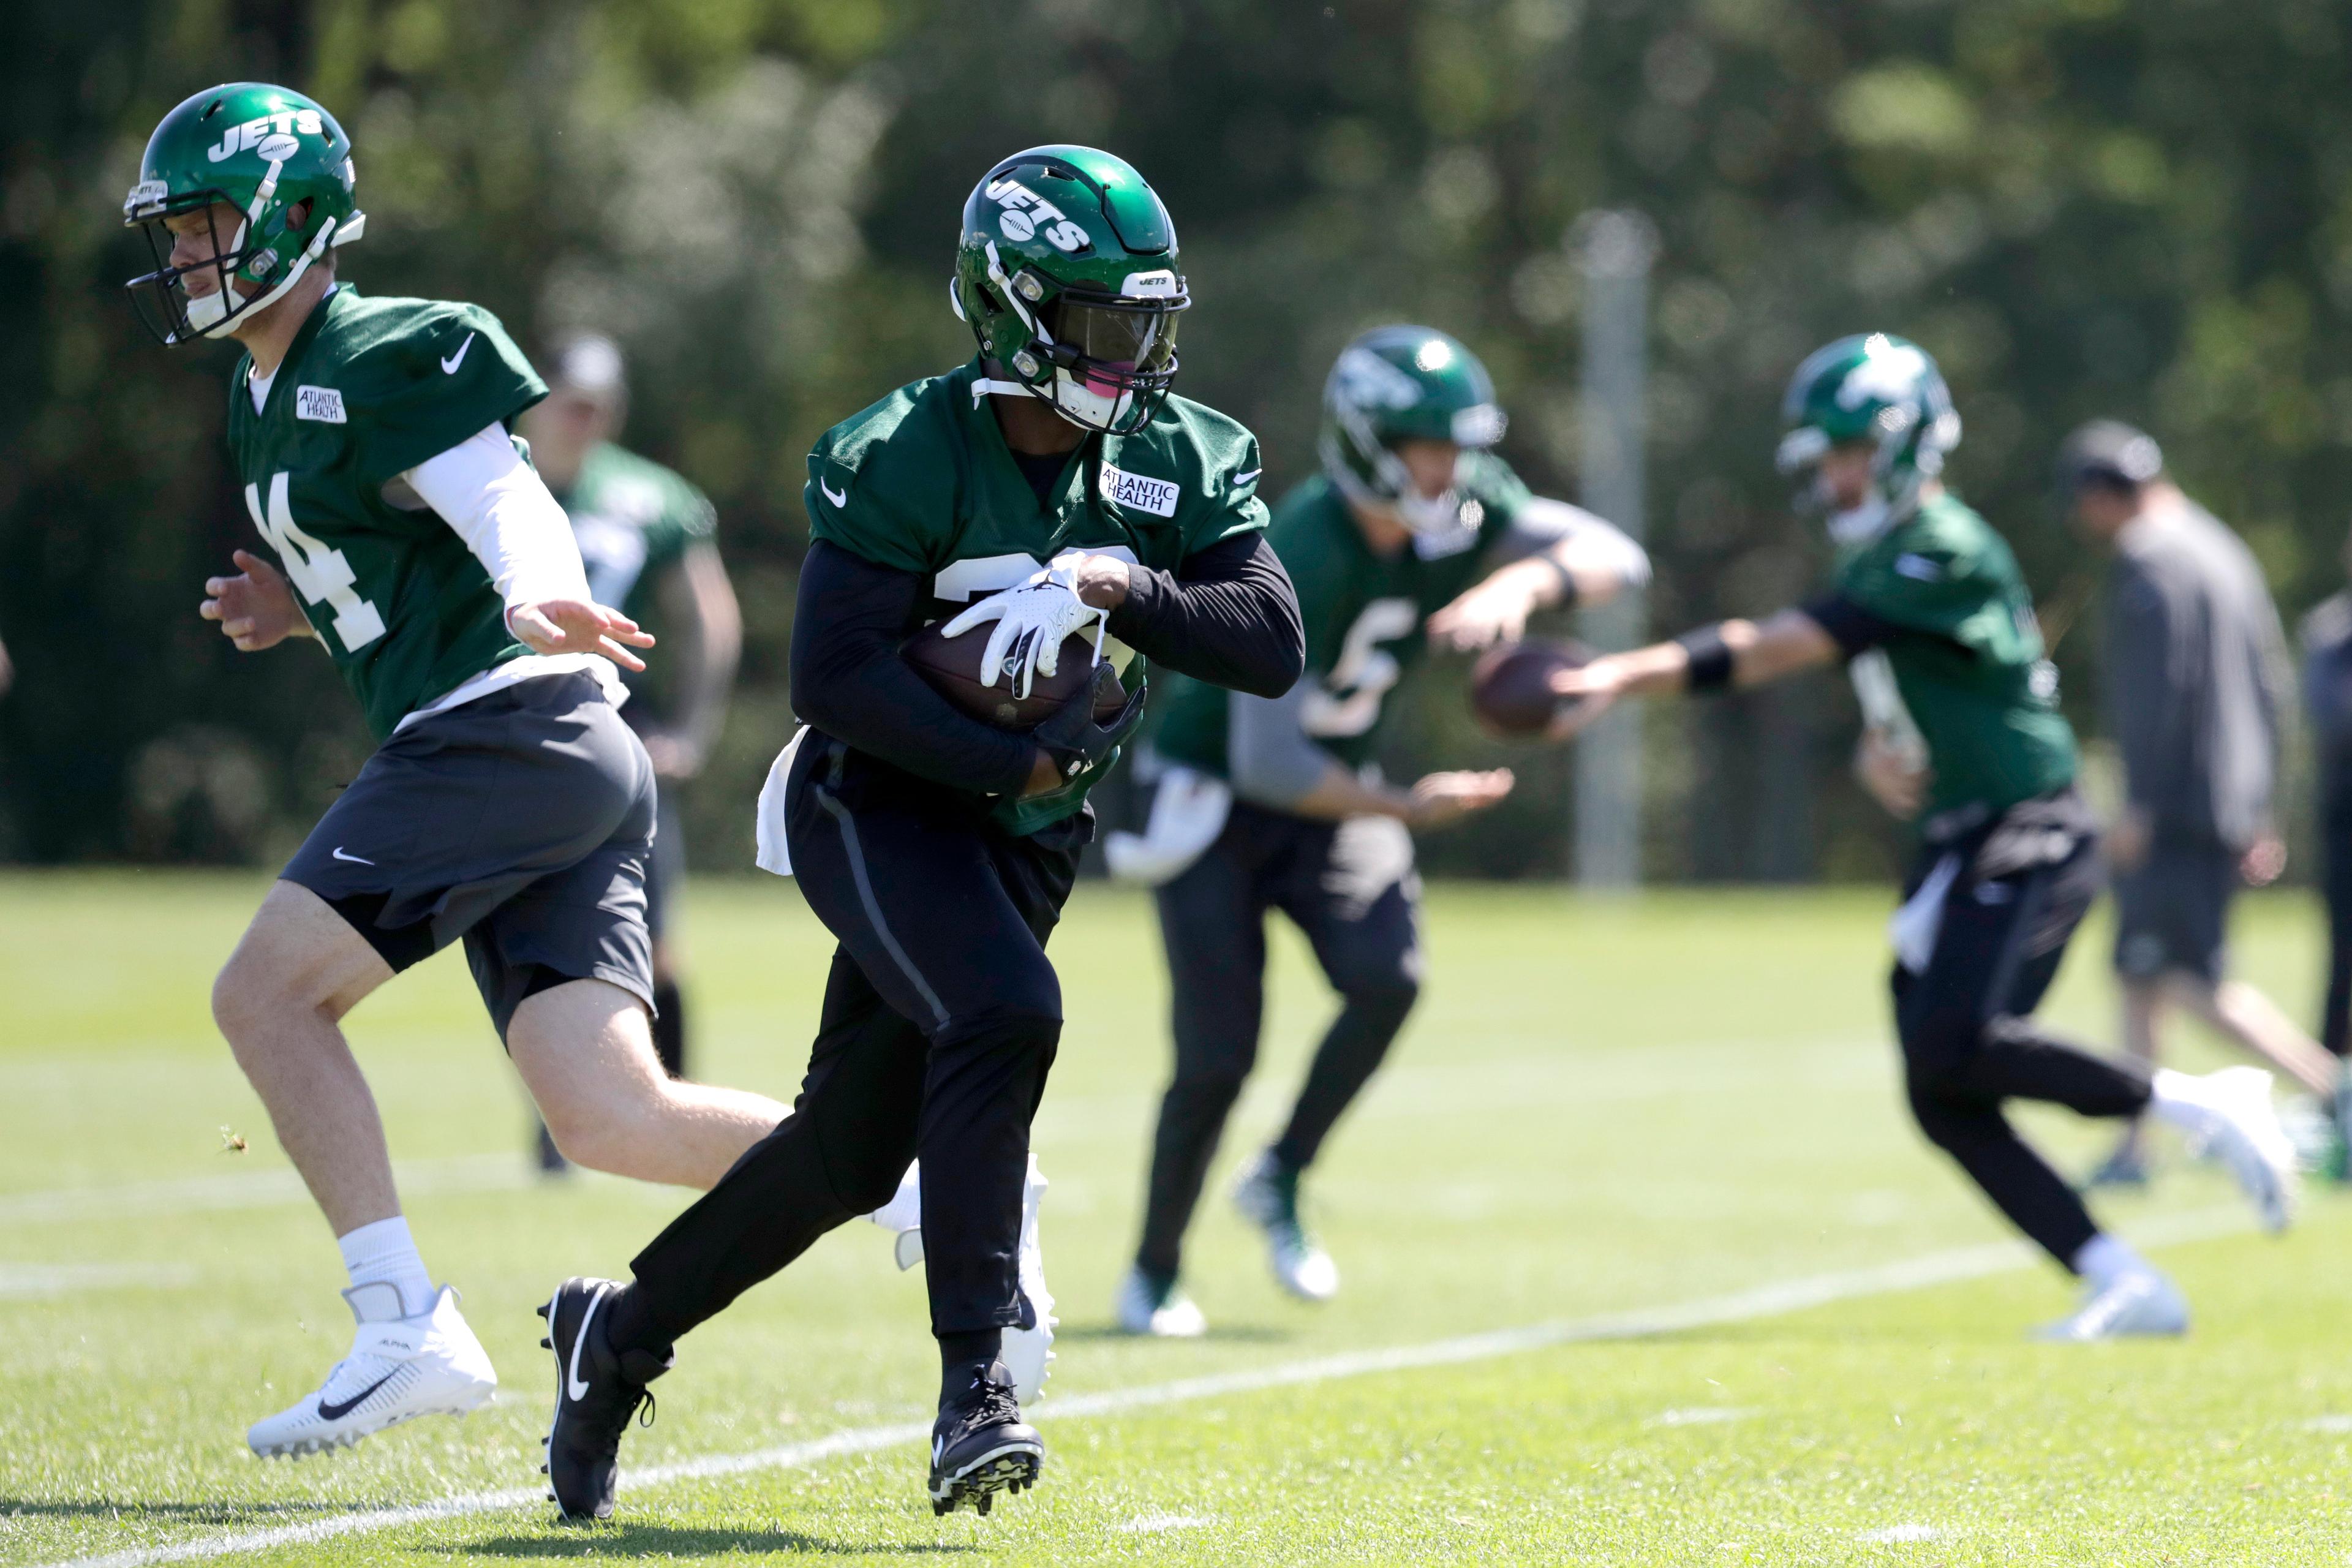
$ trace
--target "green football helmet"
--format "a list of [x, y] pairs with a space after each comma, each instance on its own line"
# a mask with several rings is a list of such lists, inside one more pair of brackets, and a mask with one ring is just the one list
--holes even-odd
[[[1795, 503], [1801, 512], [1829, 515], [1831, 531], [1841, 542], [1871, 535], [1915, 510], [1922, 481], [1941, 474], [1946, 455], [1960, 441], [1961, 423], [1935, 360], [1915, 343], [1883, 332], [1843, 337], [1813, 352], [1797, 368], [1784, 395], [1778, 465], [1782, 473], [1799, 481]], [[1873, 493], [1868, 502], [1849, 511], [1836, 511], [1820, 477], [1820, 459], [1832, 447], [1864, 441], [1874, 445]]]
[[1343, 349], [1326, 381], [1318, 448], [1328, 480], [1348, 499], [1368, 509], [1393, 516], [1418, 535], [1441, 535], [1460, 527], [1460, 500], [1453, 486], [1434, 499], [1421, 495], [1395, 446], [1413, 438], [1449, 442], [1464, 449], [1486, 448], [1500, 441], [1507, 422], [1484, 364], [1461, 342], [1441, 331], [1397, 324], [1363, 332]]
[[[138, 183], [124, 200], [124, 224], [145, 231], [157, 269], [126, 283], [143, 322], [167, 345], [222, 334], [236, 321], [273, 303], [293, 287], [320, 254], [362, 237], [365, 220], [353, 203], [354, 173], [349, 140], [332, 116], [307, 97], [275, 85], [247, 82], [216, 86], [185, 100], [163, 119], [147, 142]], [[173, 237], [165, 219], [200, 210], [212, 220], [213, 258], [184, 268], [172, 266]], [[222, 236], [217, 207], [225, 204], [239, 215], [233, 233]], [[188, 278], [206, 273], [216, 288], [191, 293]]]
[[950, 297], [957, 314], [971, 329], [983, 357], [1014, 380], [982, 382], [986, 390], [1037, 395], [1084, 430], [1125, 435], [1144, 427], [1162, 403], [1177, 372], [1176, 316], [1190, 306], [1171, 220], [1158, 196], [1129, 164], [1106, 152], [1073, 145], [1047, 145], [1003, 159], [973, 189], [966, 202]]

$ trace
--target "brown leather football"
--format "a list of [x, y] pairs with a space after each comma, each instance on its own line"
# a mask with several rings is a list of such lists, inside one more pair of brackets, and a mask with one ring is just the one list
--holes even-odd
[[[951, 704], [971, 716], [998, 728], [1019, 731], [1030, 731], [1086, 686], [1093, 677], [1094, 645], [1091, 637], [1074, 635], [1064, 640], [1054, 676], [1038, 673], [1026, 698], [1016, 696], [1010, 677], [1000, 674], [993, 687], [982, 685], [981, 663], [993, 626], [985, 623], [952, 638], [941, 634], [942, 621], [921, 628], [902, 646], [901, 656]], [[1128, 693], [1114, 675], [1097, 697], [1095, 710], [1097, 721], [1108, 721], [1124, 705]]]
[[1539, 735], [1550, 722], [1560, 700], [1549, 685], [1550, 676], [1561, 670], [1581, 667], [1593, 658], [1593, 650], [1578, 642], [1531, 638], [1494, 647], [1480, 658], [1472, 673], [1470, 696], [1473, 711], [1486, 728], [1503, 735], [1517, 737]]

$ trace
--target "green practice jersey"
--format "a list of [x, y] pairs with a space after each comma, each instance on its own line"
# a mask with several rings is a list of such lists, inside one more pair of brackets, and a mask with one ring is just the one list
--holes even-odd
[[507, 628], [501, 595], [463, 540], [398, 478], [405, 471], [532, 405], [547, 390], [494, 316], [472, 305], [404, 299], [368, 299], [340, 284], [305, 321], [256, 414], [247, 384], [250, 359], [241, 357], [232, 379], [228, 442], [248, 510], [289, 580], [304, 615], [357, 697], [376, 737], [386, 738], [404, 717], [493, 666], [530, 652]]
[[[1425, 618], [1480, 580], [1486, 550], [1506, 533], [1530, 491], [1503, 459], [1480, 450], [1465, 455], [1456, 483], [1462, 507], [1457, 529], [1436, 536], [1415, 535], [1392, 555], [1375, 553], [1339, 492], [1319, 473], [1292, 489], [1276, 511], [1267, 538], [1290, 574], [1301, 610], [1306, 637], [1306, 680], [1313, 685], [1302, 710], [1302, 726], [1318, 745], [1350, 768], [1370, 759], [1389, 693], [1425, 648]], [[1152, 740], [1155, 750], [1169, 760], [1223, 776], [1225, 772], [1229, 693], [1222, 688], [1179, 677], [1170, 679], [1163, 722]]]
[[[715, 539], [716, 510], [702, 492], [673, 471], [609, 442], [591, 448], [571, 487], [556, 496], [571, 519], [594, 601], [617, 609], [662, 640], [669, 635], [658, 607], [658, 584], [692, 545]], [[632, 714], [648, 695], [637, 675], [624, 673], [633, 691]]]
[[[1265, 527], [1266, 512], [1255, 489], [1261, 467], [1256, 438], [1236, 422], [1199, 404], [1171, 395], [1143, 429], [1129, 436], [1094, 435], [1073, 452], [1045, 507], [1004, 443], [976, 359], [955, 372], [903, 387], [824, 434], [811, 455], [804, 499], [814, 537], [880, 565], [929, 577], [931, 597], [908, 632], [1020, 582], [1065, 552], [1084, 550], [1166, 571], [1224, 538]], [[999, 802], [994, 818], [1013, 834], [1028, 834], [1076, 812], [1105, 765], [1044, 796]], [[1125, 663], [1130, 652], [1107, 640], [1106, 651]]]
[[1925, 740], [1934, 776], [1928, 816], [1970, 807], [1995, 812], [2068, 785], [2076, 773], [2074, 731], [2057, 709], [2057, 675], [2046, 654], [2028, 590], [2010, 546], [1977, 512], [1947, 494], [1924, 501], [1911, 516], [1843, 554], [1836, 565], [1832, 596], [1812, 611], [1850, 653], [1868, 640], [1885, 650], [1903, 700]]

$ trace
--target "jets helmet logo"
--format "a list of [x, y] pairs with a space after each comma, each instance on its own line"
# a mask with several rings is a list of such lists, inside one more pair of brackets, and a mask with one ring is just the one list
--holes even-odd
[[1091, 243], [1085, 229], [1070, 220], [1059, 208], [1016, 180], [1006, 176], [988, 184], [984, 195], [1000, 205], [999, 226], [1009, 239], [1024, 243], [1041, 232], [1049, 243], [1066, 254], [1087, 248]]
[[1859, 408], [1868, 400], [1899, 404], [1913, 395], [1920, 382], [1929, 374], [1930, 366], [1924, 353], [1914, 345], [1896, 345], [1882, 341], [1874, 344], [1842, 381], [1837, 395], [1838, 405], [1848, 410]]
[[1355, 407], [1412, 408], [1420, 396], [1420, 386], [1413, 377], [1370, 350], [1359, 347], [1345, 351], [1334, 370], [1339, 399]]
[[206, 149], [209, 161], [218, 163], [249, 148], [271, 162], [285, 162], [299, 150], [298, 134], [325, 138], [326, 132], [322, 118], [315, 109], [300, 109], [258, 117], [230, 128], [220, 142]]

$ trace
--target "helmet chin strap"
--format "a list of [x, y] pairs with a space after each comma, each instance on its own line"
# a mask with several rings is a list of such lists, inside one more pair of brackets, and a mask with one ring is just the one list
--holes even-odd
[[[337, 224], [331, 216], [278, 284], [259, 296], [231, 309], [227, 300], [234, 290], [234, 272], [223, 277], [220, 293], [205, 298], [221, 301], [212, 309], [220, 312], [207, 322], [197, 322], [199, 300], [190, 300], [188, 316], [199, 336], [208, 338], [221, 336], [236, 319], [268, 308], [285, 295], [300, 279], [313, 260], [325, 250]], [[229, 246], [229, 255], [241, 255], [247, 240], [278, 187], [283, 160], [272, 160]]]

